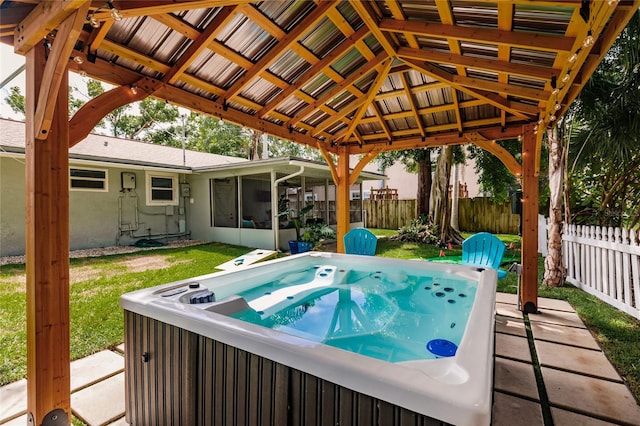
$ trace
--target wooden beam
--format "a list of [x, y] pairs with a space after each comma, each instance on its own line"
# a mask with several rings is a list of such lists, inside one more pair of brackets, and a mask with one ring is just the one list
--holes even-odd
[[[526, 119], [526, 115], [514, 108], [512, 106], [510, 101], [506, 99], [497, 99], [493, 96], [469, 88], [459, 82], [460, 76], [454, 76], [447, 72], [435, 67], [430, 64], [422, 63], [418, 61], [410, 59], [404, 61], [419, 71], [450, 85], [452, 87], [476, 98], [484, 100], [488, 103], [500, 109], [503, 109], [512, 114], [521, 118]], [[457, 81], [455, 77], [458, 77]]]
[[360, 106], [346, 132], [342, 140], [347, 140], [354, 132], [359, 121], [362, 116], [368, 108], [377, 93], [387, 77], [387, 72], [390, 68], [393, 61], [389, 58], [383, 62], [382, 69], [368, 90], [368, 94], [364, 98], [364, 103]]
[[37, 131], [36, 138], [42, 140], [47, 138], [48, 132], [51, 125], [57, 99], [57, 94], [61, 84], [62, 80], [67, 78], [67, 65], [75, 44], [82, 29], [90, 2], [85, 2], [79, 9], [69, 15], [62, 23], [57, 31], [55, 40], [53, 46], [47, 57], [46, 64], [43, 76], [44, 81], [40, 88], [40, 93], [38, 97], [38, 102], [35, 113], [34, 122]]
[[319, 21], [323, 18], [325, 12], [331, 8], [335, 7], [336, 0], [327, 0], [320, 3], [315, 10], [306, 16], [291, 32], [286, 35], [270, 50], [268, 55], [263, 56], [260, 60], [234, 83], [225, 93], [219, 103], [221, 104], [237, 95], [249, 83], [279, 58], [280, 54], [289, 49], [292, 44], [297, 43], [299, 38], [307, 32]]
[[268, 17], [261, 12], [257, 7], [251, 4], [247, 4], [242, 8], [241, 12], [251, 20], [267, 32], [271, 34], [275, 38], [279, 40], [283, 38], [286, 34], [286, 32], [280, 28], [277, 24]]
[[288, 126], [292, 125], [293, 126], [297, 125], [299, 122], [318, 108], [328, 102], [340, 93], [347, 89], [347, 87], [357, 82], [375, 69], [379, 70], [380, 66], [387, 57], [387, 56], [384, 52], [377, 55], [373, 60], [368, 62], [348, 77], [323, 94], [321, 97], [314, 101], [294, 115], [286, 124]]
[[520, 297], [521, 309], [526, 313], [536, 313], [538, 304], [538, 209], [539, 201], [538, 176], [535, 170], [536, 144], [536, 135], [533, 130], [534, 123], [524, 126], [522, 137], [522, 188], [523, 192], [522, 207], [522, 269]]
[[87, 0], [59, 0], [57, 1], [44, 1], [39, 3], [20, 24], [16, 26], [14, 37], [14, 52], [20, 54], [24, 55], [36, 44], [41, 42], [49, 34], [55, 31], [62, 22], [83, 5], [86, 5]]
[[561, 70], [534, 65], [513, 63], [507, 60], [493, 59], [489, 59], [438, 52], [433, 50], [421, 49], [413, 49], [405, 47], [399, 47], [398, 52], [398, 58], [409, 58], [427, 62], [484, 70], [496, 73], [515, 75], [547, 81], [549, 81], [553, 76], [558, 77]]
[[[113, 4], [119, 11], [123, 19], [162, 14], [176, 13], [196, 9], [204, 9], [246, 4], [255, 0], [113, 0]], [[112, 19], [108, 8], [102, 7], [94, 13], [94, 17], [100, 21], [108, 21]], [[100, 4], [104, 5], [105, 1]]]
[[300, 89], [335, 61], [352, 48], [353, 43], [366, 36], [369, 32], [365, 27], [363, 27], [330, 52], [330, 53], [316, 63], [299, 77], [295, 83], [290, 85], [276, 96], [274, 99], [257, 113], [260, 118], [274, 109], [291, 95]]
[[512, 154], [500, 145], [494, 140], [484, 140], [477, 139], [477, 140], [470, 141], [477, 146], [495, 155], [516, 178], [520, 178], [522, 175], [522, 167], [518, 161], [514, 158]]
[[433, 37], [448, 40], [455, 40], [487, 44], [501, 45], [536, 50], [556, 52], [561, 51], [570, 51], [574, 44], [575, 38], [534, 33], [516, 32], [493, 29], [440, 24], [417, 21], [403, 21], [395, 19], [383, 18], [379, 24], [379, 30], [411, 34], [426, 37]]
[[26, 53], [26, 149], [25, 162], [26, 176], [25, 187], [26, 209], [26, 280], [27, 378], [27, 411], [33, 425], [43, 425], [46, 417], [56, 416], [59, 424], [71, 424], [70, 389], [69, 277], [69, 204], [68, 151], [67, 147], [68, 131], [68, 90], [67, 73], [63, 73], [58, 92], [49, 94], [56, 98], [51, 128], [45, 140], [36, 140], [35, 113], [45, 68], [45, 47], [39, 42]]
[[353, 169], [350, 174], [349, 181], [350, 186], [355, 184], [360, 174], [369, 162], [373, 160], [378, 154], [382, 150], [378, 149], [375, 149], [370, 151], [364, 155], [360, 158], [357, 164]]
[[181, 56], [173, 67], [163, 76], [163, 81], [173, 85], [186, 70], [189, 65], [200, 55], [215, 38], [237, 14], [237, 6], [229, 6], [223, 8], [198, 36]]
[[119, 107], [138, 101], [143, 100], [157, 90], [163, 83], [146, 77], [130, 85], [120, 86], [103, 93], [84, 104], [74, 115], [71, 119], [69, 125], [69, 149], [87, 137], [93, 128], [110, 112]]
[[383, 48], [386, 53], [391, 57], [395, 57], [396, 53], [396, 49], [394, 44], [389, 35], [384, 33], [379, 29], [377, 16], [375, 17], [370, 5], [366, 2], [359, 0], [349, 0], [349, 2], [353, 8], [363, 21]]

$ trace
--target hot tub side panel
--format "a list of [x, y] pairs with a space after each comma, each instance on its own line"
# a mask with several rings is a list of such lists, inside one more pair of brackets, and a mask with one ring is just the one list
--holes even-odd
[[[322, 379], [315, 376], [234, 347], [137, 314], [125, 311], [126, 343], [126, 398], [127, 420], [132, 424], [163, 424], [165, 419], [174, 419], [169, 424], [301, 426], [335, 424], [358, 426], [414, 426], [447, 425], [440, 421]], [[141, 358], [144, 351], [149, 351], [151, 357], [147, 363]], [[165, 378], [181, 370], [180, 380]], [[176, 414], [181, 417], [163, 417]]]
[[125, 401], [126, 421], [133, 425], [160, 424], [196, 424], [196, 414], [193, 406], [197, 396], [197, 361], [198, 335], [194, 333], [125, 310]]

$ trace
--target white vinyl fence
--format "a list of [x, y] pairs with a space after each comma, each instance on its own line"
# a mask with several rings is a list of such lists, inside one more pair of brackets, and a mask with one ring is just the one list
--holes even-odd
[[640, 319], [640, 246], [637, 231], [609, 227], [565, 225], [563, 231], [563, 257], [565, 266], [567, 270], [567, 281], [619, 309], [635, 317]]

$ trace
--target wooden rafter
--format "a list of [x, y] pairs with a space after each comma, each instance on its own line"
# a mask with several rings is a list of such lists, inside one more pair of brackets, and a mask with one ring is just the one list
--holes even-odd
[[[458, 67], [471, 68], [488, 71], [499, 74], [499, 81], [506, 83], [509, 81], [505, 79], [509, 74], [536, 79], [550, 81], [551, 77], [559, 75], [560, 69], [550, 68], [528, 64], [521, 64], [509, 62], [508, 57], [496, 59], [488, 59], [449, 53], [438, 52], [434, 50], [420, 49], [414, 49], [403, 47], [399, 47], [398, 52], [398, 58], [408, 58], [428, 62], [450, 65]], [[499, 51], [506, 50], [508, 55], [509, 47], [499, 47]]]
[[[119, 11], [123, 19], [145, 16], [152, 16], [158, 14], [165, 14], [197, 9], [202, 9], [247, 4], [254, 0], [114, 0], [112, 3]], [[98, 2], [98, 7], [94, 12], [93, 16], [100, 21], [107, 21], [112, 20], [109, 9], [105, 7], [105, 2]]]
[[164, 76], [163, 81], [171, 84], [175, 83], [186, 70], [189, 65], [199, 56], [222, 30], [226, 24], [232, 20], [236, 14], [237, 6], [223, 7], [213, 20], [193, 42], [185, 52], [180, 57], [176, 63]]
[[363, 38], [368, 34], [368, 30], [363, 27], [330, 52], [327, 56], [319, 60], [299, 77], [295, 84], [292, 84], [280, 93], [267, 105], [256, 114], [261, 117], [273, 110], [291, 95], [297, 92], [311, 80], [315, 78], [319, 74], [325, 72], [335, 60], [339, 58], [351, 48], [351, 43], [355, 43], [355, 41]]
[[383, 33], [379, 28], [377, 18], [374, 17], [371, 7], [368, 3], [358, 0], [349, 0], [349, 2], [353, 8], [363, 21], [365, 25], [369, 28], [384, 50], [390, 57], [394, 57], [396, 54], [396, 47], [392, 41], [388, 34]]
[[[397, 0], [384, 0], [391, 12], [394, 19], [401, 20], [405, 20], [405, 16], [403, 11]], [[414, 34], [406, 34], [406, 38], [407, 42], [412, 49], [418, 49], [419, 45], [416, 38]]]
[[270, 50], [270, 54], [263, 57], [228, 89], [222, 97], [219, 103], [223, 103], [237, 95], [248, 84], [275, 61], [279, 55], [289, 49], [292, 44], [297, 43], [299, 38], [323, 18], [324, 13], [331, 8], [335, 7], [336, 0], [328, 0], [320, 3], [313, 12], [306, 16], [302, 22], [280, 40], [277, 45]]
[[[387, 138], [388, 142], [392, 140], [392, 135], [391, 131], [388, 126], [378, 105], [374, 100], [370, 105], [374, 111], [376, 117], [378, 122]], [[361, 145], [363, 138], [358, 134], [357, 129], [353, 132], [358, 138]]]
[[379, 28], [384, 31], [396, 32], [421, 36], [462, 41], [509, 46], [535, 50], [556, 52], [561, 51], [570, 51], [575, 41], [575, 38], [540, 34], [534, 34], [522, 32], [513, 32], [493, 29], [470, 27], [413, 21], [403, 21], [385, 18], [380, 21]]
[[[466, 86], [460, 82], [461, 76], [454, 76], [432, 65], [413, 60], [406, 59], [406, 62], [414, 67], [419, 71], [422, 72], [450, 85], [451, 87], [466, 93], [476, 98], [482, 99], [500, 109], [503, 109], [513, 114], [522, 118], [526, 118], [525, 114], [513, 107], [510, 101], [506, 99], [496, 99], [496, 96], [492, 96], [488, 93], [484, 93], [480, 90], [474, 90]], [[467, 78], [466, 83], [471, 83], [473, 81]]]
[[356, 72], [352, 74], [341, 82], [337, 84], [331, 89], [326, 92], [319, 98], [315, 100], [292, 117], [285, 125], [287, 126], [294, 126], [298, 125], [300, 121], [313, 112], [317, 108], [325, 104], [339, 94], [371, 72], [372, 70], [376, 69], [380, 72], [379, 68], [387, 57], [386, 53], [382, 53], [376, 56], [374, 60], [370, 61], [362, 67]]
[[257, 7], [252, 4], [248, 4], [243, 6], [241, 12], [259, 26], [270, 34], [275, 38], [279, 40], [283, 39], [287, 33], [283, 30], [274, 22], [260, 11]]
[[[436, 6], [442, 23], [448, 25], [454, 25], [455, 23], [449, 0], [436, 0]], [[458, 131], [461, 132], [464, 126], [462, 122], [462, 115], [460, 110], [457, 90], [455, 87], [451, 87], [454, 110]], [[460, 46], [460, 42], [455, 39], [447, 39], [450, 51], [453, 55], [462, 56], [462, 52]], [[459, 76], [467, 76], [467, 71], [465, 67], [455, 63], [456, 67], [456, 71]], [[414, 36], [413, 34], [405, 34], [405, 36]]]
[[387, 72], [391, 66], [392, 60], [389, 58], [383, 62], [382, 69], [368, 90], [367, 94], [364, 98], [364, 104], [361, 105], [355, 115], [346, 132], [341, 138], [346, 141], [351, 136], [363, 115], [364, 114], [387, 77]]
[[[509, 84], [509, 75], [511, 74], [537, 78], [551, 79], [551, 76], [548, 70], [543, 67], [528, 66], [524, 67], [529, 69], [534, 68], [541, 68], [540, 71], [541, 75], [537, 77], [532, 75], [519, 74], [510, 69], [507, 71], [505, 64], [510, 64], [511, 50], [509, 46], [500, 45], [498, 48], [498, 61], [501, 62], [501, 68], [498, 77], [498, 81], [505, 84]], [[512, 31], [514, 6], [507, 2], [501, 2], [497, 4], [498, 18], [498, 29], [504, 31]], [[502, 124], [505, 125], [506, 121], [506, 112], [501, 109], [501, 116]], [[557, 77], [557, 74], [551, 74], [556, 77]], [[500, 95], [506, 98], [506, 95]]]
[[[403, 86], [405, 94], [411, 108], [412, 116], [413, 114], [417, 126], [420, 133], [422, 137], [426, 137], [420, 114], [418, 112], [418, 108], [413, 97], [408, 79], [405, 73], [401, 73], [400, 76]], [[383, 119], [384, 122], [384, 116]]]

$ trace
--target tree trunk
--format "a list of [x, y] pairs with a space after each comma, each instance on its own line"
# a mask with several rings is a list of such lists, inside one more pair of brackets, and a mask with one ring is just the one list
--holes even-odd
[[444, 146], [437, 162], [434, 180], [432, 187], [433, 193], [432, 195], [434, 224], [438, 226], [439, 230], [439, 239], [442, 244], [450, 242], [456, 244], [460, 244], [463, 240], [460, 234], [451, 227], [450, 213], [451, 213], [448, 190], [451, 171], [451, 166], [453, 159], [453, 148], [449, 146]]
[[429, 211], [430, 199], [432, 184], [432, 171], [430, 155], [426, 155], [426, 159], [417, 162], [418, 168], [418, 179], [417, 202], [417, 213], [418, 217], [429, 217], [430, 213]]
[[557, 287], [563, 285], [566, 277], [566, 271], [563, 264], [562, 253], [562, 193], [563, 170], [564, 162], [562, 157], [563, 151], [563, 141], [562, 136], [558, 137], [557, 126], [547, 131], [549, 147], [549, 177], [550, 197], [548, 251], [545, 260], [545, 268], [543, 280], [543, 284], [547, 286]]
[[459, 198], [459, 164], [455, 164], [453, 167], [453, 181], [451, 199], [451, 217], [450, 224], [452, 228], [457, 232], [459, 232], [458, 204]]

